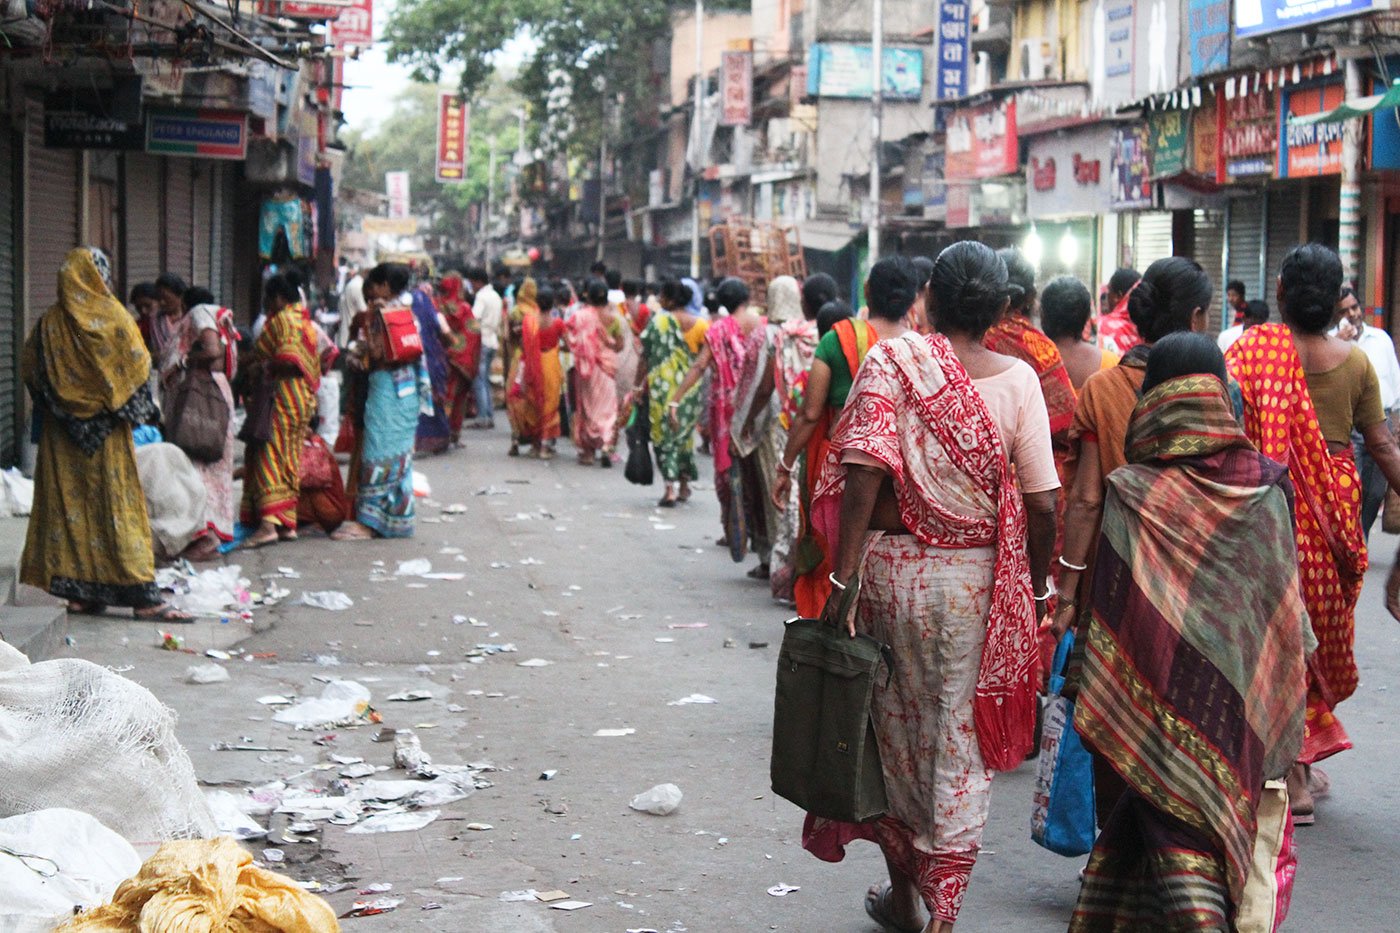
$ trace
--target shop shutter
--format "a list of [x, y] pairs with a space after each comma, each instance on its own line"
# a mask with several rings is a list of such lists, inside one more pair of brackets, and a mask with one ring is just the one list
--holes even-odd
[[1139, 212], [1135, 217], [1133, 266], [1140, 272], [1159, 259], [1173, 255], [1172, 228], [1172, 213], [1167, 211]]
[[[1302, 242], [1300, 229], [1303, 189], [1301, 185], [1282, 185], [1271, 188], [1268, 193], [1267, 216], [1267, 256], [1264, 276], [1269, 282], [1277, 278], [1284, 256], [1295, 246]], [[1272, 294], [1266, 294], [1265, 299], [1270, 301], [1271, 307], [1277, 313]]]
[[219, 271], [216, 277], [220, 282], [220, 288], [216, 293], [223, 304], [233, 307], [239, 305], [236, 281], [237, 233], [239, 169], [235, 166], [225, 164], [220, 185], [220, 218], [218, 226], [219, 246]]
[[165, 158], [164, 163], [164, 220], [163, 271], [172, 272], [189, 282], [193, 279], [193, 199], [191, 169], [191, 160], [182, 158]]
[[212, 282], [213, 209], [213, 176], [219, 164], [211, 161], [192, 162], [192, 275], [191, 282], [210, 289]]
[[163, 226], [161, 206], [161, 167], [159, 158], [143, 153], [126, 153], [124, 163], [125, 215], [123, 224], [126, 252], [126, 264], [128, 289], [136, 284], [153, 282], [162, 271], [161, 243]]
[[57, 298], [57, 273], [67, 253], [81, 243], [79, 199], [82, 189], [79, 178], [81, 152], [74, 150], [53, 150], [43, 148], [43, 108], [39, 102], [30, 102], [26, 121], [24, 225], [26, 310], [24, 333]]
[[18, 368], [20, 347], [24, 334], [20, 325], [16, 291], [14, 222], [16, 218], [16, 206], [13, 194], [19, 188], [15, 183], [18, 168], [13, 136], [7, 124], [0, 124], [0, 466], [13, 466], [19, 459], [19, 439], [22, 433], [20, 414], [20, 382]]
[[1196, 209], [1193, 216], [1194, 248], [1193, 258], [1204, 268], [1212, 283], [1212, 307], [1208, 316], [1208, 328], [1213, 335], [1219, 332], [1221, 311], [1224, 303], [1223, 267], [1224, 263], [1225, 219], [1224, 211]]
[[1262, 263], [1261, 251], [1264, 241], [1264, 199], [1261, 195], [1233, 199], [1230, 203], [1228, 214], [1229, 265], [1227, 272], [1227, 281], [1240, 280], [1246, 287], [1246, 296], [1251, 299], [1263, 297], [1268, 300], [1268, 282], [1273, 280]]

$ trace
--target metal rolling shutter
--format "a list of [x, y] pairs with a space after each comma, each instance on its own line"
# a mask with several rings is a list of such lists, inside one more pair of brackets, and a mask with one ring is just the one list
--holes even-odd
[[19, 455], [19, 439], [22, 433], [18, 363], [24, 332], [20, 325], [15, 270], [15, 233], [16, 206], [13, 194], [19, 187], [15, 184], [18, 168], [13, 137], [8, 125], [0, 122], [0, 199], [0, 466], [7, 467], [17, 463]]
[[1172, 237], [1172, 213], [1168, 211], [1139, 212], [1135, 217], [1133, 266], [1140, 272], [1144, 270], [1154, 261], [1171, 256], [1173, 248]]
[[213, 162], [194, 162], [192, 166], [192, 274], [191, 283], [211, 288], [213, 264], [212, 260], [213, 228], [213, 177], [218, 165]]
[[210, 272], [208, 286], [221, 303], [230, 304], [232, 300], [232, 244], [231, 240], [232, 196], [229, 181], [231, 171], [223, 163], [214, 163], [211, 179], [210, 244]]
[[137, 284], [153, 282], [162, 271], [161, 244], [162, 217], [161, 210], [161, 166], [158, 158], [144, 153], [126, 153], [124, 163], [125, 209], [123, 226], [126, 251], [127, 288]]
[[81, 243], [79, 200], [82, 188], [79, 178], [80, 152], [73, 150], [52, 150], [43, 148], [43, 107], [37, 102], [30, 102], [26, 122], [24, 221], [25, 285], [26, 294], [25, 333], [57, 298], [57, 273], [67, 253]]
[[1264, 241], [1264, 199], [1261, 192], [1259, 196], [1241, 197], [1230, 201], [1228, 238], [1229, 246], [1229, 261], [1226, 281], [1239, 280], [1246, 286], [1246, 295], [1250, 300], [1264, 297], [1267, 301], [1268, 283], [1272, 278], [1264, 267], [1261, 254]]
[[1198, 209], [1194, 211], [1193, 219], [1194, 237], [1194, 258], [1204, 269], [1212, 282], [1212, 307], [1208, 315], [1208, 327], [1213, 336], [1220, 331], [1220, 310], [1224, 304], [1223, 267], [1224, 263], [1225, 215], [1223, 211]]
[[[1272, 188], [1268, 191], [1266, 280], [1273, 281], [1278, 274], [1283, 258], [1290, 249], [1302, 242], [1300, 231], [1303, 189], [1301, 185], [1287, 185]], [[1266, 299], [1273, 307], [1272, 295], [1267, 295]]]
[[191, 160], [180, 158], [165, 158], [164, 163], [164, 195], [163, 216], [164, 222], [163, 271], [173, 272], [189, 283], [193, 277], [193, 218]]

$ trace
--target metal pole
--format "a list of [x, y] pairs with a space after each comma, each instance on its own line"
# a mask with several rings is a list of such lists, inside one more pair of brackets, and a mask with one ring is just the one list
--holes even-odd
[[871, 161], [869, 186], [870, 200], [870, 214], [868, 230], [868, 264], [872, 266], [879, 258], [880, 250], [881, 200], [880, 190], [881, 174], [881, 143], [883, 60], [883, 0], [872, 0], [872, 58], [871, 137]]
[[[1359, 265], [1359, 241], [1361, 229], [1361, 213], [1362, 119], [1349, 119], [1343, 125], [1341, 178], [1339, 212], [1338, 251], [1343, 267], [1345, 280], [1349, 283], [1356, 278]], [[1357, 58], [1347, 58], [1344, 63], [1344, 99], [1352, 100], [1362, 95], [1360, 67]]]
[[701, 121], [702, 84], [704, 80], [703, 65], [703, 23], [704, 11], [703, 0], [695, 0], [695, 69], [692, 122], [694, 187], [692, 209], [692, 229], [690, 259], [690, 277], [698, 279], [700, 272], [700, 208], [701, 174], [703, 163]]
[[600, 262], [604, 260], [605, 248], [607, 192], [606, 187], [607, 137], [608, 124], [607, 113], [607, 100], [605, 93], [602, 105], [602, 130], [600, 134], [600, 146], [598, 172], [599, 184], [598, 207], [599, 218], [598, 233], [598, 239], [595, 259]]
[[491, 262], [491, 245], [494, 234], [494, 203], [495, 199], [494, 186], [497, 163], [497, 153], [494, 141], [492, 142], [489, 159], [487, 202], [484, 244], [484, 261], [489, 273]]

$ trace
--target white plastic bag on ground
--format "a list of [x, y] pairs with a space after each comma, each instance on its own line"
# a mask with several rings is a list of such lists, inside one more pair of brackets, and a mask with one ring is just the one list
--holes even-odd
[[0, 929], [8, 933], [47, 933], [60, 923], [72, 917], [75, 907], [92, 908], [106, 903], [120, 883], [138, 872], [142, 862], [134, 847], [91, 815], [66, 808], [49, 808], [0, 820], [0, 848], [34, 857], [22, 859], [0, 854]]
[[683, 796], [681, 791], [675, 784], [667, 783], [655, 786], [633, 798], [629, 805], [632, 809], [661, 816], [669, 815], [679, 807]]
[[395, 576], [422, 576], [432, 572], [431, 562], [425, 558], [416, 558], [399, 562], [395, 572]]
[[412, 479], [414, 494], [416, 498], [426, 498], [432, 496], [431, 487], [428, 478], [423, 474], [415, 470], [412, 474]]
[[185, 681], [190, 684], [203, 685], [227, 682], [231, 679], [228, 670], [219, 664], [208, 663], [189, 667], [186, 671]]
[[159, 551], [168, 557], [176, 557], [207, 525], [207, 488], [189, 457], [177, 446], [167, 443], [155, 443], [136, 448], [136, 466], [145, 497], [152, 535]]
[[342, 591], [316, 591], [314, 592], [303, 592], [300, 599], [300, 604], [330, 611], [343, 611], [353, 607], [354, 603], [352, 598]]
[[100, 666], [79, 659], [58, 659], [0, 671], [0, 762], [4, 762], [4, 780], [0, 782], [0, 818], [61, 806], [86, 812], [133, 843], [209, 837], [216, 831], [209, 809], [197, 785], [191, 761], [175, 736], [175, 715], [142, 686]]
[[336, 680], [326, 685], [319, 697], [304, 699], [287, 708], [278, 711], [272, 716], [275, 722], [306, 728], [337, 725], [352, 722], [363, 716], [368, 707], [371, 695], [369, 690], [357, 682], [345, 680]]
[[251, 606], [251, 595], [248, 590], [248, 581], [240, 576], [241, 568], [238, 564], [205, 569], [193, 574], [181, 569], [189, 565], [181, 563], [175, 567], [164, 568], [157, 572], [157, 582], [165, 589], [174, 590], [169, 602], [177, 608], [195, 615], [216, 617], [228, 612], [238, 611]]
[[33, 481], [27, 478], [16, 468], [11, 467], [0, 473], [0, 513], [18, 517], [27, 516], [31, 514], [34, 491]]
[[238, 796], [224, 790], [206, 790], [205, 795], [219, 832], [241, 840], [261, 838], [267, 835], [268, 830], [253, 820], [247, 811], [262, 806], [250, 797]]

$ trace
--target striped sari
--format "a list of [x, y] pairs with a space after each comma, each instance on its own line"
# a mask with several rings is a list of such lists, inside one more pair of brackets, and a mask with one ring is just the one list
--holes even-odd
[[1332, 455], [1321, 431], [1291, 331], [1283, 324], [1267, 324], [1249, 329], [1227, 352], [1227, 363], [1244, 396], [1246, 433], [1262, 454], [1289, 467], [1297, 493], [1296, 545], [1304, 597], [1319, 647], [1308, 669], [1308, 708], [1306, 736], [1299, 761], [1311, 764], [1352, 746], [1333, 709], [1354, 693], [1359, 681], [1354, 655], [1355, 612], [1368, 562], [1366, 543], [1360, 525], [1360, 481], [1350, 445]]
[[1127, 440], [1128, 464], [1109, 475], [1075, 728], [1127, 785], [1095, 843], [1070, 929], [1075, 933], [1095, 931], [1234, 929], [1256, 851], [1265, 782], [1285, 775], [1302, 746], [1305, 708], [1304, 679], [1307, 616], [1293, 552], [1291, 491], [1285, 468], [1255, 450], [1237, 424], [1224, 385], [1212, 375], [1173, 378], [1147, 393], [1136, 407]]
[[320, 381], [320, 362], [314, 328], [299, 305], [292, 305], [269, 317], [254, 347], [255, 363], [293, 366], [295, 374], [263, 377], [275, 379], [270, 438], [267, 442], [251, 446], [247, 452], [240, 522], [252, 527], [263, 521], [290, 529], [296, 529], [300, 481], [300, 461], [306, 429], [316, 411], [316, 394]]

